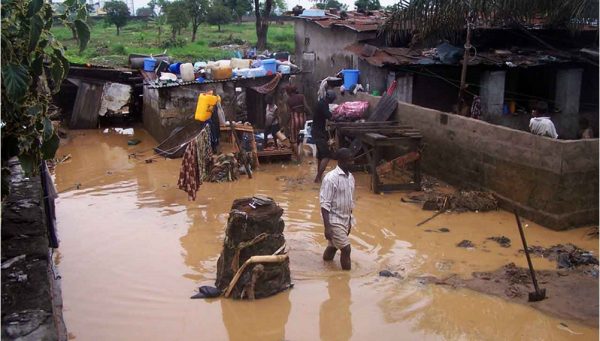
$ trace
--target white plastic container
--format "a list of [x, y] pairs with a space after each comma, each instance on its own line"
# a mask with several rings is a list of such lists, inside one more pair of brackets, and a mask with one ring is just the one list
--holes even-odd
[[291, 72], [291, 67], [288, 65], [279, 65], [277, 70], [283, 74], [290, 74]]
[[242, 69], [249, 68], [250, 66], [251, 60], [247, 59], [232, 58], [231, 61], [231, 67], [234, 69]]
[[185, 63], [180, 66], [180, 74], [183, 81], [186, 82], [192, 81], [195, 79], [194, 74], [194, 68], [192, 64], [190, 63]]

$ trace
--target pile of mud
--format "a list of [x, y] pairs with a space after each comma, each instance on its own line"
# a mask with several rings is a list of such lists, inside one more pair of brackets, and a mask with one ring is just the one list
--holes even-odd
[[[590, 252], [582, 249], [570, 243], [564, 244], [566, 245], [560, 244], [546, 248], [539, 246], [532, 246], [528, 247], [528, 250], [531, 255], [542, 257], [557, 262], [557, 267], [560, 268], [569, 269], [585, 265], [598, 265], [599, 263], [597, 258]], [[596, 272], [594, 277], [598, 277], [598, 273]], [[522, 253], [525, 251], [521, 250], [519, 251]]]
[[423, 204], [422, 208], [425, 210], [433, 210], [437, 211], [444, 210], [451, 210], [457, 212], [477, 211], [482, 212], [496, 210], [498, 209], [498, 202], [494, 196], [490, 192], [472, 191], [462, 191], [452, 194], [447, 194], [433, 191], [433, 192], [410, 196], [408, 200], [403, 200], [406, 202], [419, 203]]
[[514, 263], [510, 263], [493, 272], [473, 272], [473, 278], [463, 279], [456, 275], [452, 275], [444, 279], [439, 279], [431, 276], [418, 278], [420, 282], [426, 284], [447, 285], [453, 288], [465, 288], [485, 294], [499, 297], [517, 303], [524, 304], [553, 316], [560, 318], [575, 320], [590, 326], [598, 327], [598, 301], [599, 297], [598, 290], [598, 279], [591, 276], [587, 273], [590, 269], [584, 268], [579, 268], [575, 271], [535, 271], [540, 288], [546, 288], [547, 298], [538, 302], [528, 302], [528, 293], [535, 291], [531, 281], [528, 269], [517, 267]]

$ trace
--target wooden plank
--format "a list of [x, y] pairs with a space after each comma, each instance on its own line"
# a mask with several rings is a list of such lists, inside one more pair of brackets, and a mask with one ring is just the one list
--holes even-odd
[[258, 157], [280, 156], [292, 155], [293, 153], [291, 149], [285, 149], [283, 150], [272, 150], [268, 151], [262, 150], [264, 151], [258, 151]]
[[82, 81], [79, 87], [76, 97], [71, 117], [70, 128], [77, 129], [93, 129], [97, 128], [98, 122], [98, 116], [100, 108], [103, 91], [103, 84], [90, 83]]
[[409, 153], [396, 158], [382, 165], [377, 166], [376, 171], [379, 177], [381, 177], [386, 174], [392, 171], [394, 167], [402, 167], [408, 163], [416, 161], [420, 158], [420, 154], [415, 151]]

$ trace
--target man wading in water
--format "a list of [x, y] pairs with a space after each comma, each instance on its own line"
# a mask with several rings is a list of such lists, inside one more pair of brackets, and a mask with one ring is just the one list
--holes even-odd
[[353, 175], [349, 172], [349, 168], [353, 163], [353, 156], [351, 151], [346, 148], [342, 148], [337, 153], [338, 166], [334, 169], [326, 174], [323, 180], [320, 191], [320, 201], [321, 211], [324, 223], [324, 231], [325, 237], [328, 241], [328, 245], [324, 252], [323, 257], [323, 261], [332, 261], [338, 249], [342, 252], [340, 259], [342, 269], [347, 270], [351, 270], [351, 260], [350, 256], [351, 250], [350, 242], [348, 236], [351, 230], [352, 220], [351, 214], [354, 205], [353, 196], [355, 185], [355, 181]]

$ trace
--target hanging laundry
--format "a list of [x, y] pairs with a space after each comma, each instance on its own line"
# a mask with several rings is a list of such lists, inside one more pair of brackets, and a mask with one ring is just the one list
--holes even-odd
[[196, 193], [201, 183], [198, 170], [197, 147], [196, 143], [188, 143], [188, 144], [184, 153], [178, 183], [178, 188], [185, 191], [188, 195], [188, 200], [195, 201], [196, 197]]
[[471, 108], [471, 113], [470, 113], [472, 118], [479, 119], [481, 115], [481, 98], [478, 96], [474, 96], [473, 101]]

